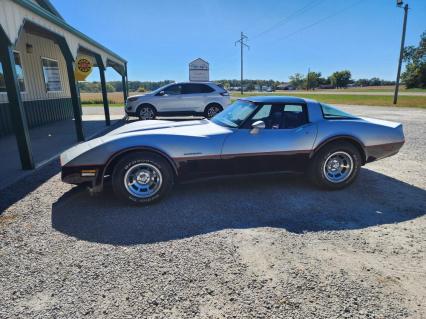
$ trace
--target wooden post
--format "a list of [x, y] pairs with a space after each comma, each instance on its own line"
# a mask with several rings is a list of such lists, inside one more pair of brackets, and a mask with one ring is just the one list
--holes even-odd
[[3, 67], [4, 78], [5, 80], [9, 107], [12, 121], [17, 142], [22, 168], [25, 170], [34, 169], [35, 166], [33, 158], [26, 115], [22, 101], [19, 85], [16, 72], [13, 49], [3, 30], [0, 27], [0, 57]]
[[65, 60], [66, 64], [69, 83], [72, 103], [73, 107], [74, 119], [76, 129], [77, 139], [79, 141], [85, 141], [82, 124], [82, 119], [79, 95], [75, 77], [74, 72], [74, 66], [73, 64], [74, 60], [69, 49], [65, 39], [60, 37], [58, 40], [58, 44], [61, 50]]
[[105, 75], [105, 68], [102, 66], [98, 65], [99, 70], [100, 74], [101, 85], [103, 102], [105, 117], [105, 121], [107, 126], [111, 125], [110, 124], [110, 119], [109, 104], [107, 94], [106, 84]]

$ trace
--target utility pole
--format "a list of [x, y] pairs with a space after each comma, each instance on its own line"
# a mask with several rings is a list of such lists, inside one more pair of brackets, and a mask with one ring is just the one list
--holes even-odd
[[[394, 95], [393, 104], [397, 104], [398, 95], [399, 89], [400, 76], [402, 63], [404, 50], [405, 42], [406, 26], [407, 22], [408, 8], [409, 10], [408, 4], [405, 4], [404, 9], [404, 13], [403, 28], [401, 42], [400, 53], [398, 66], [396, 82]], [[402, 7], [403, 3], [403, 1], [401, 0], [397, 0], [397, 5], [398, 7]]]
[[309, 91], [310, 81], [309, 83], [310, 79], [310, 68], [308, 68], [307, 79], [307, 86], [306, 87], [307, 91]]
[[248, 38], [242, 31], [240, 37], [240, 39], [234, 43], [237, 45], [237, 43], [240, 43], [240, 47], [241, 53], [240, 51], [241, 57], [241, 84], [240, 82], [241, 90], [241, 94], [244, 94], [243, 85], [243, 57], [244, 47], [247, 47], [249, 50], [249, 46], [244, 42], [248, 40]]

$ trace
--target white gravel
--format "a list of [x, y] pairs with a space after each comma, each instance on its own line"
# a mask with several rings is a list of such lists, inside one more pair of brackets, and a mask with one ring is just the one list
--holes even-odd
[[181, 185], [164, 201], [146, 208], [127, 207], [116, 201], [109, 190], [93, 199], [84, 190], [61, 183], [56, 162], [0, 193], [0, 245], [0, 318], [285, 318], [426, 318], [426, 154], [426, 110], [359, 106], [343, 108], [356, 114], [398, 121], [404, 123], [407, 142], [398, 155], [366, 166], [354, 185], [342, 191], [330, 192], [317, 190], [297, 176], [281, 176], [233, 178]]

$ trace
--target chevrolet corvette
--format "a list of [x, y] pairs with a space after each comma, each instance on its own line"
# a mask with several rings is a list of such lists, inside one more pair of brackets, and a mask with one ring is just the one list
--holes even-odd
[[62, 181], [73, 184], [87, 184], [93, 192], [101, 191], [105, 183], [111, 182], [115, 194], [120, 198], [139, 204], [147, 204], [161, 199], [179, 182], [208, 177], [238, 174], [252, 174], [278, 172], [305, 172], [317, 186], [332, 190], [340, 189], [349, 185], [356, 179], [361, 166], [397, 153], [405, 142], [402, 124], [388, 121], [354, 116], [329, 105], [312, 100], [295, 97], [273, 96], [259, 96], [240, 99], [211, 119], [183, 121], [148, 120], [135, 122], [122, 126], [101, 137], [77, 145], [61, 154]]

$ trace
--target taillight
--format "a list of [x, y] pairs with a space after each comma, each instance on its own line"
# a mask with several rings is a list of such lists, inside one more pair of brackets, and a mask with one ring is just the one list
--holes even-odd
[[225, 96], [230, 96], [229, 93], [230, 92], [224, 91], [226, 92], [221, 92], [220, 95]]

